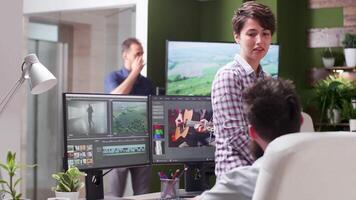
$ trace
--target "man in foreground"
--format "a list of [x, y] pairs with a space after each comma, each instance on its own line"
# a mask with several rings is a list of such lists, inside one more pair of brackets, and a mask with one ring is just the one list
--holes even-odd
[[250, 145], [252, 153], [257, 160], [250, 166], [238, 167], [229, 171], [218, 179], [214, 187], [210, 190], [195, 198], [196, 199], [222, 199], [227, 200], [231, 199], [238, 200], [251, 200], [252, 198], [259, 171], [260, 165], [263, 159], [263, 152], [271, 141], [280, 136], [291, 133], [299, 132], [302, 120], [301, 115], [301, 108], [298, 96], [295, 91], [294, 86], [291, 81], [283, 80], [268, 79], [260, 81], [255, 85], [246, 91], [243, 96], [244, 102], [244, 108], [247, 114], [249, 125], [249, 133], [251, 140]]

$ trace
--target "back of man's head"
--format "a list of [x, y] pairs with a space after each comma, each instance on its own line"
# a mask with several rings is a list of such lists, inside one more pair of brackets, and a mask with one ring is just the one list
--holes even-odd
[[249, 123], [256, 131], [261, 138], [267, 142], [269, 142], [282, 135], [295, 132], [299, 132], [301, 123], [301, 108], [299, 99], [292, 82], [288, 80], [276, 79], [269, 79], [260, 81], [244, 93], [245, 106]]

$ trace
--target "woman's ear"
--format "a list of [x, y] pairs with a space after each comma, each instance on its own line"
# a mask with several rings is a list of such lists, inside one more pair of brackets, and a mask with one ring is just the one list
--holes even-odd
[[233, 33], [235, 42], [238, 43], [239, 43], [240, 39], [240, 35], [236, 33]]

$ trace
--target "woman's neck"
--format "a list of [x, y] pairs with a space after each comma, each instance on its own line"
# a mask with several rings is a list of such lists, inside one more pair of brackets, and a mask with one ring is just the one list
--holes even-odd
[[256, 74], [258, 72], [259, 68], [260, 61], [248, 59], [248, 57], [242, 54], [241, 53], [241, 57], [252, 67]]

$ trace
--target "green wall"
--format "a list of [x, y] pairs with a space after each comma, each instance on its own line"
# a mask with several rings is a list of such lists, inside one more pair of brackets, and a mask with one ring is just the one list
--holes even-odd
[[280, 0], [282, 1], [278, 1], [277, 7], [278, 17], [278, 25], [277, 29], [278, 37], [278, 42], [280, 45], [280, 54], [279, 73], [280, 77], [289, 79], [293, 80], [296, 85], [298, 92], [304, 87], [306, 72], [306, 59], [304, 53], [306, 50], [306, 35], [305, 22], [308, 17], [306, 10], [306, 2], [298, 0], [299, 1], [284, 1]]
[[200, 9], [199, 2], [194, 0], [149, 0], [148, 9], [148, 42], [147, 63], [148, 65], [147, 74], [155, 86], [165, 87], [165, 56], [166, 40], [187, 40], [194, 41], [199, 40], [200, 30]]
[[235, 8], [240, 6], [243, 0], [220, 0], [218, 1], [212, 1], [202, 2], [201, 5], [200, 28], [201, 32], [200, 33], [200, 37], [201, 41], [212, 41], [233, 42], [233, 38], [231, 22], [231, 18], [233, 15]]

